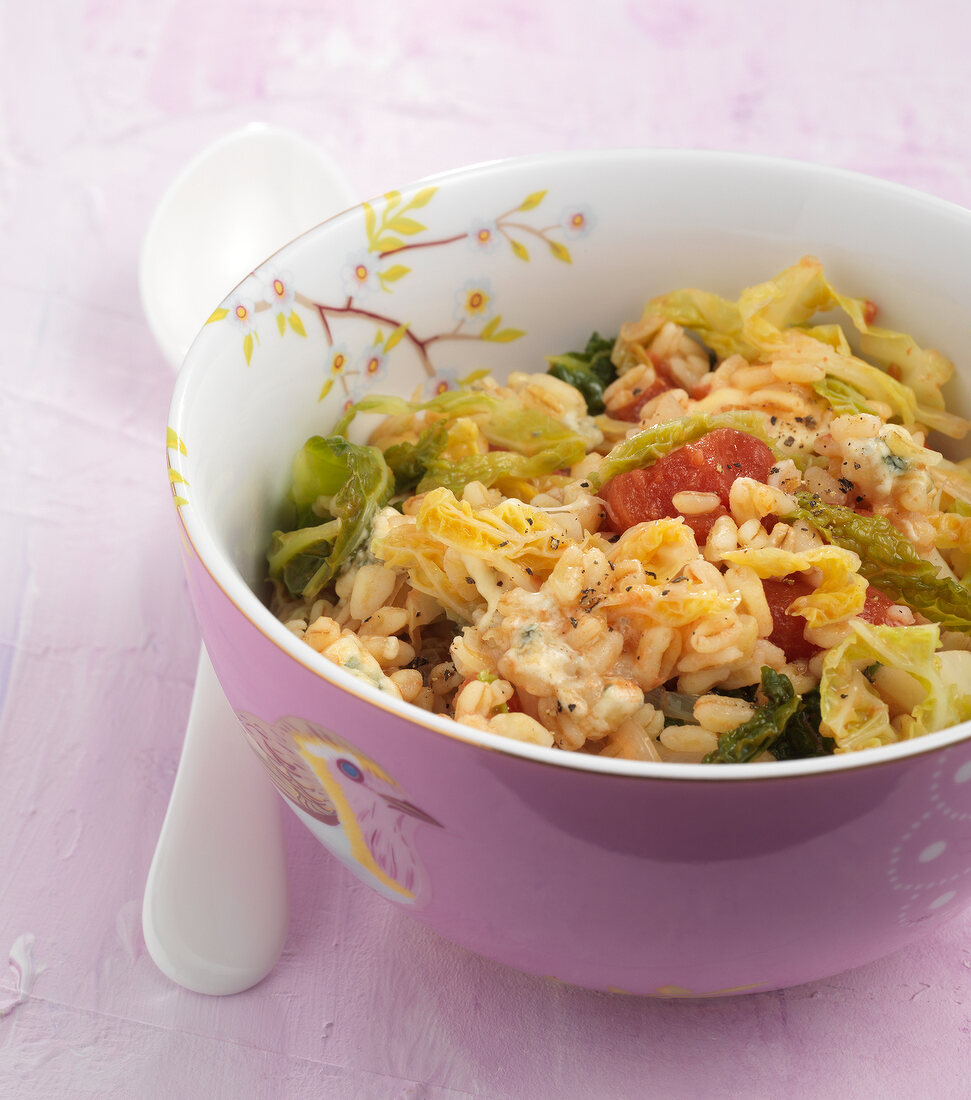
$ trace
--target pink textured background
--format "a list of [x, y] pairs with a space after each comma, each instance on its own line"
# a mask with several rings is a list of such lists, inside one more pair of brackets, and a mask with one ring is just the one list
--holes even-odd
[[[586, 4], [548, 0], [460, 6], [448, 0], [248, 3], [231, 0], [80, 0], [0, 5], [0, 566], [0, 1094], [21, 1097], [563, 1097], [968, 1097], [971, 1086], [971, 915], [902, 954], [837, 978], [787, 991], [724, 1001], [660, 1002], [595, 994], [520, 976], [445, 944], [353, 881], [293, 819], [288, 824], [293, 930], [278, 968], [260, 987], [231, 999], [207, 999], [175, 988], [156, 971], [140, 940], [139, 899], [176, 766], [199, 642], [179, 563], [161, 442], [172, 379], [143, 322], [135, 283], [138, 249], [151, 208], [181, 164], [219, 134], [257, 118], [301, 130], [338, 159], [363, 198], [431, 172], [516, 153], [625, 145], [694, 146], [774, 153], [862, 170], [971, 206], [969, 10], [964, 4], [820, 0], [803, 7], [752, 0]], [[5, 954], [29, 931], [40, 971], [24, 999]]]

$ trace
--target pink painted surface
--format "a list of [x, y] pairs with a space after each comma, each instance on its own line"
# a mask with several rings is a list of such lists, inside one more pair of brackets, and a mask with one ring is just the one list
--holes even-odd
[[448, 945], [345, 873], [295, 819], [287, 822], [293, 913], [291, 936], [278, 968], [260, 987], [228, 1000], [205, 999], [169, 985], [145, 953], [139, 926], [140, 896], [177, 761], [199, 646], [165, 480], [162, 436], [172, 379], [142, 320], [135, 277], [138, 248], [150, 210], [177, 168], [212, 138], [255, 118], [291, 127], [322, 143], [365, 195], [421, 175], [497, 156], [571, 148], [643, 144], [756, 150], [864, 170], [971, 206], [967, 121], [971, 76], [965, 57], [971, 18], [958, 4], [868, 6], [820, 0], [810, 13], [767, 2], [601, 4], [594, 18], [585, 4], [544, 2], [473, 7], [437, 2], [340, 4], [90, 3], [5, 5], [0, 10], [0, 304], [5, 344], [0, 366], [0, 1095], [31, 1097], [226, 1096], [442, 1097], [667, 1096], [966, 1097], [971, 1089], [971, 918], [962, 918], [894, 956], [825, 982], [731, 1001], [660, 1002], [585, 992], [517, 974]]

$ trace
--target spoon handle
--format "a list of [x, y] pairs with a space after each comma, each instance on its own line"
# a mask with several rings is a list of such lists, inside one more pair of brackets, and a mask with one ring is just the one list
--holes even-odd
[[192, 991], [216, 995], [240, 992], [259, 982], [275, 965], [286, 938], [288, 922], [288, 893], [279, 796], [243, 737], [203, 647], [200, 653], [196, 684], [178, 771], [146, 883], [142, 914], [143, 934], [151, 957], [168, 978]]

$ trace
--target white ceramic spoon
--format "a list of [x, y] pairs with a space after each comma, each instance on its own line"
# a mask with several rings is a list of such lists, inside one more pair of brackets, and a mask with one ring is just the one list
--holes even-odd
[[[288, 931], [288, 893], [279, 796], [244, 739], [203, 647], [180, 763], [145, 888], [142, 913], [143, 933], [151, 957], [167, 977], [192, 991], [220, 995], [239, 992], [259, 982], [276, 964]], [[297, 134], [255, 123], [225, 137], [204, 150], [179, 175], [162, 198], [150, 222], [142, 248], [139, 277], [143, 308], [154, 336], [174, 369], [178, 369], [190, 344], [217, 304], [262, 261], [293, 238], [353, 202], [348, 184], [317, 147]]]

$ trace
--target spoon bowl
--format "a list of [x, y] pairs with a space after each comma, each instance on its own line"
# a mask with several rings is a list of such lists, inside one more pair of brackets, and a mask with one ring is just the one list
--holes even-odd
[[139, 274], [141, 298], [150, 329], [169, 361], [177, 368], [214, 307], [264, 259], [303, 232], [353, 203], [352, 192], [344, 177], [318, 146], [300, 135], [261, 123], [252, 123], [217, 140], [186, 165], [172, 183], [154, 211], [143, 242]]

